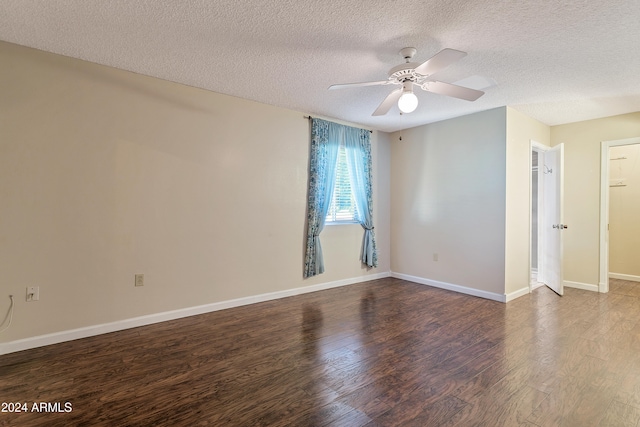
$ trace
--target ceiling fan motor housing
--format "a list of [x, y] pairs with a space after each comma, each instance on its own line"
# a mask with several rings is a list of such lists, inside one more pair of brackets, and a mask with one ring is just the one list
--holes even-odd
[[415, 73], [415, 68], [421, 64], [411, 62], [403, 64], [399, 65], [393, 68], [389, 72], [389, 79], [398, 83], [402, 83], [406, 81], [416, 81], [420, 77], [424, 76]]

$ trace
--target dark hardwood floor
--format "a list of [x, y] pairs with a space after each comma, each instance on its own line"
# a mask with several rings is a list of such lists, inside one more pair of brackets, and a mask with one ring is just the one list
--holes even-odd
[[27, 402], [30, 412], [34, 402], [48, 402], [63, 412], [68, 401], [72, 412], [0, 413], [0, 425], [11, 426], [395, 426], [639, 426], [640, 415], [640, 283], [611, 280], [611, 292], [603, 294], [568, 288], [563, 298], [543, 287], [507, 305], [390, 278], [217, 312], [6, 355], [0, 357], [0, 393], [2, 402]]

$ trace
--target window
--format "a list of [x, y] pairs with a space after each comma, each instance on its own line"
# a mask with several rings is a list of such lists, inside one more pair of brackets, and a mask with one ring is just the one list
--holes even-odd
[[351, 186], [346, 157], [345, 145], [341, 144], [338, 153], [338, 159], [336, 167], [336, 175], [332, 198], [325, 221], [328, 223], [345, 222], [357, 222], [358, 216], [353, 194], [351, 190]]

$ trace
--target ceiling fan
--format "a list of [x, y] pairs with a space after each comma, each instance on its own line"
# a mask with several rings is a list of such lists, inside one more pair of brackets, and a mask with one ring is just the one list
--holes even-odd
[[385, 115], [396, 102], [401, 112], [406, 113], [412, 112], [417, 108], [418, 98], [413, 92], [416, 86], [426, 91], [470, 101], [474, 101], [485, 93], [482, 91], [439, 81], [431, 80], [430, 76], [467, 55], [465, 52], [447, 48], [442, 50], [423, 63], [415, 63], [411, 61], [417, 51], [412, 46], [401, 49], [400, 53], [406, 62], [393, 68], [389, 71], [388, 80], [331, 85], [329, 89], [337, 89], [355, 87], [381, 85], [391, 85], [402, 86], [389, 94], [371, 115], [376, 116]]

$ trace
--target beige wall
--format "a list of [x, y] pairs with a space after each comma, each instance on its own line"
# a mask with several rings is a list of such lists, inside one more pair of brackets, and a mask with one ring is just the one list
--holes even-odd
[[611, 160], [609, 174], [611, 183], [617, 183], [622, 180], [624, 186], [614, 186], [609, 188], [609, 222], [610, 226], [609, 239], [609, 271], [614, 274], [630, 276], [640, 279], [640, 144], [617, 146], [610, 148], [610, 159], [627, 158], [619, 160]]
[[[9, 292], [17, 297], [13, 325], [0, 338], [2, 342], [216, 302], [376, 274], [390, 271], [389, 236], [389, 135], [373, 132], [374, 190], [374, 219], [378, 242], [380, 267], [371, 270], [363, 269], [358, 259], [363, 229], [358, 225], [328, 226], [322, 236], [327, 273], [305, 281], [302, 276], [310, 124], [298, 113], [0, 42], [0, 200], [0, 313], [7, 313]], [[40, 286], [40, 302], [25, 303], [25, 287]], [[145, 274], [145, 287], [133, 287], [135, 273]]]
[[601, 142], [636, 137], [640, 136], [640, 112], [623, 115], [551, 127], [551, 145], [565, 142], [565, 156], [564, 175], [565, 179], [564, 204], [564, 221], [569, 227], [564, 236], [564, 280], [590, 285], [599, 285], [599, 254], [600, 168]]
[[[506, 120], [505, 107], [493, 110], [422, 126], [392, 134], [391, 163], [391, 267], [393, 272], [503, 295], [504, 291], [505, 257], [505, 162]], [[438, 261], [433, 260], [433, 253], [438, 253]]]
[[530, 278], [530, 228], [531, 212], [530, 191], [531, 169], [531, 140], [546, 145], [550, 144], [550, 127], [543, 124], [511, 108], [507, 108], [506, 185], [505, 262], [505, 290], [506, 294], [528, 289]]

